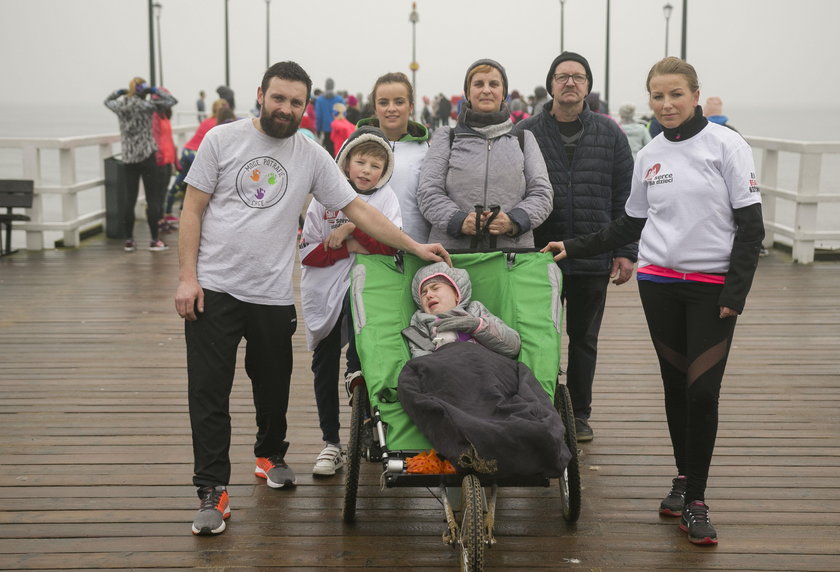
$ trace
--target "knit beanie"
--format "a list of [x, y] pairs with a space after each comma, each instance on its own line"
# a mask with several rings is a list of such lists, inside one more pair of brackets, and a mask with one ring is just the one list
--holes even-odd
[[385, 151], [388, 158], [387, 164], [383, 173], [375, 188], [364, 193], [368, 194], [383, 187], [389, 182], [394, 170], [394, 160], [393, 151], [390, 142], [382, 130], [377, 127], [370, 125], [365, 125], [356, 129], [343, 144], [337, 154], [336, 158], [336, 162], [342, 173], [344, 173], [351, 150], [362, 142], [369, 141], [375, 142], [382, 146]]
[[584, 67], [586, 75], [588, 79], [588, 89], [587, 94], [592, 91], [593, 83], [592, 73], [588, 61], [582, 56], [574, 52], [565, 51], [554, 59], [548, 72], [546, 80], [546, 88], [549, 94], [553, 94], [552, 92], [553, 76], [558, 65], [563, 62], [571, 60], [579, 63]]
[[470, 72], [475, 68], [482, 65], [488, 65], [498, 70], [502, 76], [503, 86], [503, 99], [506, 99], [508, 94], [508, 79], [504, 67], [496, 61], [491, 59], [486, 58], [478, 60], [469, 66], [466, 73], [464, 83], [464, 92], [465, 96], [469, 96], [469, 80]]

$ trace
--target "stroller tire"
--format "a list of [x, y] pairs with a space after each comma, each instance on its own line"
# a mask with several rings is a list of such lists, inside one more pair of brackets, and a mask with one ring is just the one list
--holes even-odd
[[364, 418], [368, 408], [368, 402], [367, 390], [365, 384], [359, 384], [352, 389], [352, 408], [350, 430], [350, 435], [347, 454], [347, 463], [345, 469], [345, 488], [343, 514], [343, 521], [349, 524], [355, 521], [358, 485], [362, 456], [362, 432], [364, 428]]
[[460, 532], [461, 570], [472, 572], [482, 571], [484, 567], [485, 540], [484, 535], [484, 504], [481, 483], [475, 475], [470, 474], [464, 477], [461, 489], [461, 519]]
[[580, 516], [581, 508], [581, 481], [579, 460], [575, 427], [575, 422], [571, 400], [567, 387], [563, 384], [558, 383], [555, 392], [555, 407], [563, 420], [565, 431], [565, 442], [571, 453], [571, 457], [564, 473], [560, 478], [560, 483], [563, 517], [568, 522], [576, 522]]

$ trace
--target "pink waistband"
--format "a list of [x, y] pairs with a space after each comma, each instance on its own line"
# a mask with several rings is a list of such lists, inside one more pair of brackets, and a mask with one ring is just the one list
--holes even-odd
[[653, 265], [649, 265], [637, 268], [637, 273], [648, 274], [691, 281], [718, 284], [725, 284], [725, 275], [721, 274], [695, 273], [684, 273], [676, 271], [672, 269]]

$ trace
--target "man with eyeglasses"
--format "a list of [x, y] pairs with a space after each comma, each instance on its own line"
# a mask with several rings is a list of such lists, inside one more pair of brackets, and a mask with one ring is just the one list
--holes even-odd
[[[535, 136], [545, 159], [554, 193], [553, 210], [546, 221], [534, 230], [535, 245], [539, 247], [553, 240], [561, 240], [596, 232], [624, 214], [624, 206], [629, 194], [634, 161], [626, 137], [612, 118], [592, 112], [584, 100], [592, 89], [592, 74], [588, 61], [575, 52], [562, 52], [552, 63], [546, 78], [546, 88], [553, 99], [544, 104], [542, 112], [517, 124], [518, 129], [531, 131]], [[594, 434], [589, 424], [599, 331], [604, 311], [608, 283], [623, 284], [631, 277], [637, 254], [637, 244], [633, 243], [609, 253], [588, 258], [566, 259], [558, 263], [563, 274], [563, 296], [569, 345], [566, 381], [572, 399], [578, 441], [592, 441]]]

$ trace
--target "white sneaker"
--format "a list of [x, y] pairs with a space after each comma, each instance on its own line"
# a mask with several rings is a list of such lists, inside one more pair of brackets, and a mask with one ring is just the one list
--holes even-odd
[[312, 471], [314, 475], [325, 476], [331, 476], [344, 466], [346, 458], [346, 452], [334, 444], [329, 444], [319, 453]]

